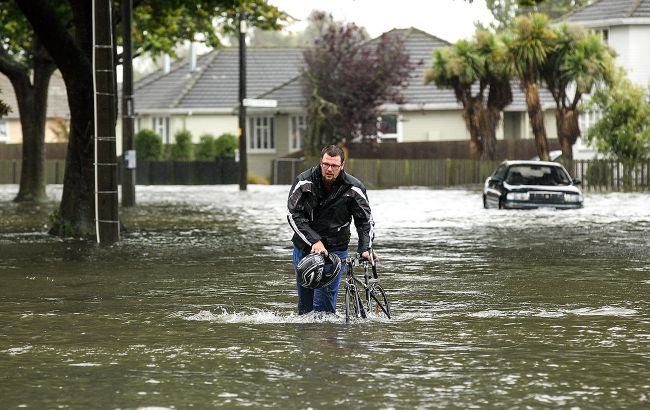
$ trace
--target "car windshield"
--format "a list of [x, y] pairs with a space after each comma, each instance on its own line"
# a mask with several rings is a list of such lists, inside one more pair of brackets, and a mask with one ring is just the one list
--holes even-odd
[[563, 169], [555, 166], [541, 165], [516, 165], [509, 168], [506, 178], [506, 182], [512, 185], [543, 185], [547, 186], [570, 185], [571, 181], [569, 177]]

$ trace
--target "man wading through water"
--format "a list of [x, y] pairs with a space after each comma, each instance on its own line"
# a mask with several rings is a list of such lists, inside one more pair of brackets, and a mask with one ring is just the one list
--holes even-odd
[[[345, 155], [341, 148], [333, 144], [322, 149], [321, 153], [320, 164], [298, 175], [291, 188], [288, 200], [288, 221], [294, 232], [292, 240], [294, 245], [293, 262], [297, 277], [298, 303], [298, 313], [303, 314], [314, 311], [335, 313], [338, 291], [345, 264], [340, 262], [347, 258], [350, 239], [350, 225], [353, 218], [359, 239], [357, 250], [362, 257], [369, 259], [369, 252], [374, 238], [373, 221], [365, 187], [359, 180], [344, 171]], [[331, 256], [330, 271], [335, 265], [338, 273], [329, 272], [330, 279], [316, 284], [313, 273], [319, 268], [315, 265], [306, 279], [304, 272], [304, 266], [312, 262], [321, 256], [311, 254], [322, 254], [329, 258], [332, 253], [339, 257]], [[320, 268], [324, 267], [323, 260], [328, 258], [321, 258]], [[334, 259], [340, 259], [337, 264]]]

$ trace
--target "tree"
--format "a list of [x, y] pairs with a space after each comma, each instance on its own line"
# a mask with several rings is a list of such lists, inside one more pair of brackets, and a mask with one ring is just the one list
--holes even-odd
[[[56, 235], [66, 235], [61, 226], [72, 226], [71, 231], [83, 236], [94, 234], [93, 109], [92, 66], [92, 23], [91, 2], [70, 0], [55, 3], [44, 0], [15, 2], [31, 26], [39, 42], [51, 57], [62, 74], [66, 86], [71, 114], [71, 123], [64, 179], [64, 186], [60, 207], [50, 232]], [[182, 40], [196, 40], [195, 36], [210, 45], [218, 44], [218, 31], [236, 31], [236, 13], [242, 9], [246, 10], [252, 25], [269, 28], [278, 28], [287, 15], [262, 0], [244, 0], [236, 2], [225, 0], [198, 0], [181, 2], [174, 0], [136, 0], [134, 20], [137, 35], [134, 39], [135, 49], [134, 56], [144, 52], [173, 51], [173, 46]], [[221, 23], [215, 27], [212, 22], [216, 19]], [[114, 19], [114, 24], [119, 24], [119, 19]]]
[[234, 158], [236, 155], [236, 151], [238, 148], [238, 140], [236, 136], [228, 133], [224, 133], [219, 136], [215, 141], [215, 156], [218, 158]]
[[580, 135], [578, 107], [584, 95], [591, 93], [597, 85], [610, 83], [614, 72], [614, 54], [600, 36], [578, 27], [570, 27], [564, 24], [555, 29], [556, 37], [555, 46], [548, 56], [542, 70], [542, 77], [546, 86], [551, 93], [556, 103], [556, 120], [558, 139], [562, 150], [563, 158], [569, 160], [573, 158], [573, 146]]
[[538, 156], [543, 160], [548, 160], [548, 144], [544, 120], [544, 113], [540, 102], [538, 85], [541, 79], [541, 69], [546, 62], [549, 54], [554, 50], [557, 34], [548, 26], [548, 17], [544, 14], [537, 13], [527, 16], [520, 16], [516, 18], [512, 27], [505, 33], [504, 39], [508, 52], [510, 69], [519, 79], [524, 92], [530, 121], [535, 140]]
[[192, 133], [188, 130], [181, 130], [176, 132], [174, 136], [175, 142], [171, 147], [170, 158], [171, 160], [180, 161], [188, 161], [193, 159], [194, 153], [194, 147], [192, 143]]
[[488, 30], [478, 30], [472, 40], [460, 40], [452, 46], [435, 50], [432, 66], [425, 73], [425, 84], [433, 83], [440, 88], [448, 88], [453, 90], [457, 99], [463, 106], [463, 117], [470, 136], [470, 156], [475, 159], [494, 159], [496, 148], [496, 129], [501, 119], [501, 113], [506, 106], [512, 102], [512, 92], [504, 58], [504, 45], [498, 36]]
[[215, 152], [215, 139], [213, 135], [208, 133], [204, 133], [199, 138], [199, 142], [196, 146], [195, 153], [195, 159], [201, 161], [205, 161], [212, 160], [216, 157]]
[[161, 136], [154, 131], [146, 128], [141, 130], [134, 136], [137, 160], [139, 161], [160, 160], [163, 152], [163, 144]]
[[0, 9], [0, 36], [3, 40], [0, 44], [0, 71], [9, 78], [15, 93], [20, 117], [23, 140], [21, 175], [19, 190], [14, 202], [40, 202], [47, 198], [45, 189], [46, 185], [44, 165], [44, 144], [46, 125], [46, 112], [49, 83], [56, 66], [40, 40], [36, 38], [29, 24], [14, 2], [6, 1]]
[[321, 35], [317, 39], [312, 47], [306, 50], [304, 54], [306, 65], [304, 73], [306, 81], [305, 96], [309, 102], [308, 111], [308, 127], [305, 148], [308, 153], [313, 155], [317, 153], [323, 145], [350, 141], [356, 138], [364, 138], [377, 134], [377, 118], [380, 114], [379, 107], [388, 100], [397, 103], [404, 102], [400, 91], [407, 83], [413, 67], [406, 52], [402, 48], [403, 40], [393, 33], [388, 33], [369, 43], [365, 30], [351, 23], [342, 23], [334, 22], [331, 16], [321, 12], [311, 15], [314, 26], [322, 27]]
[[509, 26], [517, 16], [535, 13], [543, 13], [547, 15], [552, 19], [558, 18], [578, 8], [590, 3], [590, 0], [486, 0], [486, 5], [495, 19], [492, 27], [498, 30], [504, 29]]
[[600, 152], [614, 157], [624, 164], [624, 187], [630, 186], [632, 172], [641, 160], [650, 158], [650, 91], [632, 83], [622, 73], [618, 73], [611, 87], [603, 88], [594, 93], [588, 105], [589, 109], [599, 110], [602, 114], [601, 119], [587, 131], [587, 140], [595, 143], [597, 148]]

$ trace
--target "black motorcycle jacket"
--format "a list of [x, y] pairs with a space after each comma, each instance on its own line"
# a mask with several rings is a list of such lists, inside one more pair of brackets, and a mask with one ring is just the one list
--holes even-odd
[[374, 237], [374, 225], [365, 187], [359, 180], [342, 170], [335, 181], [331, 192], [327, 193], [324, 188], [324, 184], [320, 167], [316, 166], [298, 175], [293, 183], [288, 200], [288, 221], [294, 233], [292, 240], [295, 246], [307, 253], [311, 250], [312, 245], [321, 240], [328, 251], [334, 251], [347, 250], [350, 239], [350, 225], [353, 218], [359, 239], [357, 252], [361, 253], [371, 248]]

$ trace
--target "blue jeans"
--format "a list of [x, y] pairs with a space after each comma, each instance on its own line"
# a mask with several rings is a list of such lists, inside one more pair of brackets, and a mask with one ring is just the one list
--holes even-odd
[[[336, 305], [339, 287], [343, 272], [345, 271], [345, 264], [343, 263], [336, 279], [329, 285], [321, 288], [313, 289], [305, 288], [298, 284], [297, 275], [296, 273], [296, 280], [298, 295], [298, 314], [302, 315], [314, 311], [320, 311], [336, 313]], [[293, 257], [294, 271], [296, 271], [297, 264], [306, 254], [294, 246]], [[347, 250], [345, 251], [336, 251], [332, 252], [340, 257], [342, 261], [348, 256]]]

